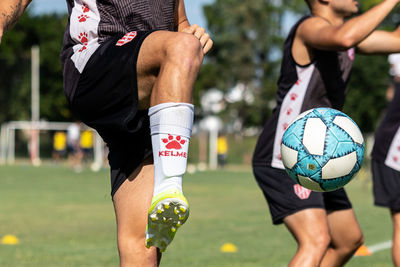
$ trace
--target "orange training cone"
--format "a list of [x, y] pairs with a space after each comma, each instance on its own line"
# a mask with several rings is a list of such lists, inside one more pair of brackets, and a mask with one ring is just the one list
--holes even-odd
[[355, 256], [371, 256], [372, 254], [372, 253], [368, 248], [367, 246], [363, 245], [356, 251]]

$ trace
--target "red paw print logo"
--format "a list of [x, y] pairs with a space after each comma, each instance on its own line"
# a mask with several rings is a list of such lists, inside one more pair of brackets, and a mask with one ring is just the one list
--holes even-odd
[[81, 42], [83, 45], [83, 47], [77, 52], [81, 52], [85, 50], [86, 50], [87, 47], [86, 47], [88, 43], [88, 37], [87, 33], [80, 33], [78, 37]]
[[295, 84], [298, 85], [302, 82], [301, 81], [300, 79], [298, 80], [297, 80]]
[[297, 99], [298, 95], [296, 93], [292, 93], [291, 95], [290, 93], [290, 98], [293, 102], [294, 101]]
[[293, 109], [292, 108], [288, 108], [286, 114], [289, 115], [293, 112]]
[[87, 4], [83, 4], [82, 7], [82, 12], [85, 13], [89, 12], [90, 10]]
[[398, 145], [397, 150], [400, 151], [400, 146], [399, 147]]
[[170, 135], [168, 135], [168, 138], [166, 138], [162, 139], [162, 142], [167, 144], [166, 147], [168, 149], [174, 149], [179, 150], [183, 147], [181, 146], [186, 143], [186, 140], [184, 140], [180, 137], [182, 136], [176, 136], [174, 139], [174, 136]]
[[393, 157], [394, 162], [398, 162], [398, 157], [396, 156]]
[[86, 46], [88, 43], [88, 37], [87, 33], [83, 32], [84, 33], [80, 33], [78, 37], [82, 44]]
[[78, 21], [80, 22], [84, 22], [90, 17], [86, 15], [81, 15], [79, 16], [78, 17]]

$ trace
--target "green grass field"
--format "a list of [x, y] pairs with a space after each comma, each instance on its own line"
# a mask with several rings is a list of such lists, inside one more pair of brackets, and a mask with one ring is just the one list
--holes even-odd
[[[0, 238], [8, 234], [18, 236], [20, 243], [16, 245], [0, 245], [0, 266], [118, 266], [118, 258], [116, 245], [114, 212], [109, 193], [109, 179], [107, 170], [96, 173], [85, 171], [78, 174], [66, 168], [48, 166], [37, 168], [26, 166], [1, 166], [0, 171]], [[284, 267], [297, 247], [294, 241], [284, 226], [272, 226], [266, 202], [256, 184], [249, 168], [229, 168], [225, 170], [200, 172], [185, 176], [184, 181], [184, 191], [191, 205], [191, 215], [188, 221], [178, 232], [174, 240], [163, 257], [161, 266], [203, 266], [235, 266], [240, 267], [261, 266]], [[391, 240], [391, 225], [389, 213], [386, 209], [374, 207], [368, 173], [364, 171], [346, 187], [365, 235], [365, 242], [367, 246]], [[392, 266], [390, 250], [386, 249], [367, 257], [355, 257], [346, 266], [352, 267], [359, 266], [378, 267]], [[233, 243], [239, 250], [235, 253], [222, 253], [219, 248], [226, 243]]]

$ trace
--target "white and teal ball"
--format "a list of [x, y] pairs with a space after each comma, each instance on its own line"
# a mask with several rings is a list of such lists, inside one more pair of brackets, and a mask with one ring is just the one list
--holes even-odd
[[361, 168], [363, 160], [365, 147], [364, 140], [361, 132], [355, 122], [348, 116], [342, 112], [329, 108], [315, 108], [302, 113], [289, 125], [283, 136], [281, 144], [281, 153], [282, 161], [289, 176], [297, 183], [311, 190], [323, 192], [336, 190], [347, 184]]

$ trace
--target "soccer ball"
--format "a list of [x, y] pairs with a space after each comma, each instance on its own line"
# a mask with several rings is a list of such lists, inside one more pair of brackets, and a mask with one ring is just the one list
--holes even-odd
[[344, 113], [334, 109], [328, 108], [316, 108], [307, 111], [299, 115], [288, 127], [283, 136], [281, 144], [281, 155], [283, 164], [290, 177], [297, 183], [308, 189], [321, 192], [332, 191], [340, 188], [347, 184], [358, 171], [361, 167], [363, 159], [365, 147], [364, 140], [360, 130], [354, 121]]

